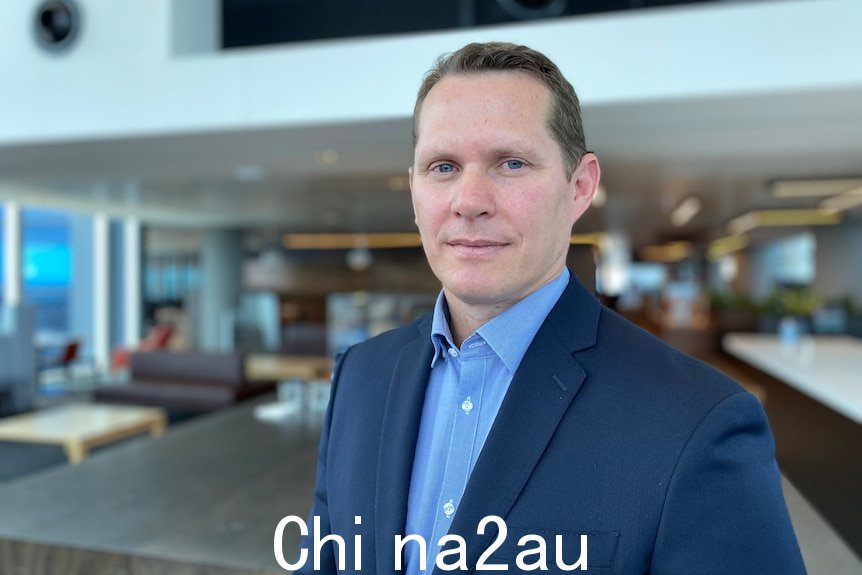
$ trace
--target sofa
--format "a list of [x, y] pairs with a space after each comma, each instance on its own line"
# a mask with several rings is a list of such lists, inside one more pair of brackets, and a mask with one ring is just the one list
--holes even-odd
[[132, 350], [126, 347], [117, 347], [112, 350], [111, 359], [111, 371], [115, 372], [129, 367], [132, 353], [167, 349], [169, 343], [174, 332], [174, 326], [170, 324], [158, 324], [153, 327], [148, 336], [141, 340], [136, 349]]
[[245, 356], [241, 353], [172, 352], [159, 350], [131, 353], [128, 380], [98, 387], [94, 392], [95, 402], [156, 406], [162, 407], [170, 411], [184, 413], [205, 413], [233, 405], [248, 398], [273, 391], [275, 387], [275, 382], [248, 381], [245, 371]]

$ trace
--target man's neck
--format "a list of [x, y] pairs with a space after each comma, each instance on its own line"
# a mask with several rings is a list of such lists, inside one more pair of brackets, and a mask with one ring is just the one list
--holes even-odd
[[506, 304], [475, 305], [467, 304], [444, 290], [449, 310], [449, 325], [455, 345], [459, 347], [466, 338], [475, 333], [477, 329], [510, 307], [514, 302]]
[[448, 322], [452, 337], [456, 346], [460, 347], [464, 340], [474, 333], [481, 327], [522, 300], [554, 280], [562, 270], [562, 268], [534, 289], [520, 298], [514, 300], [482, 304], [474, 304], [463, 301], [444, 288], [444, 293], [449, 311]]

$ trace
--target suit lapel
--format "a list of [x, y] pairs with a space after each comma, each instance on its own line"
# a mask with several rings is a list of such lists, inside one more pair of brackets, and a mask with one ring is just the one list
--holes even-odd
[[375, 504], [376, 513], [375, 528], [376, 561], [378, 573], [394, 573], [394, 535], [404, 533], [407, 511], [407, 500], [419, 427], [433, 352], [430, 336], [430, 316], [418, 324], [418, 336], [406, 344], [399, 354], [385, 406], [379, 446]]
[[[486, 534], [481, 536], [476, 533], [477, 524], [488, 515], [506, 516], [527, 482], [569, 406], [579, 391], [586, 374], [573, 358], [573, 352], [594, 345], [600, 305], [573, 276], [568, 287], [534, 338], [512, 381], [470, 478], [449, 532], [463, 537], [466, 542], [468, 566], [472, 572], [478, 559], [495, 537], [495, 529], [486, 527]], [[435, 575], [442, 575], [442, 571], [435, 568]]]

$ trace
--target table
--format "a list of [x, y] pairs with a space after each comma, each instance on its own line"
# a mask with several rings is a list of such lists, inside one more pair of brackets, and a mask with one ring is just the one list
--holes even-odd
[[780, 380], [858, 424], [862, 424], [862, 340], [848, 336], [805, 336], [795, 345], [784, 345], [777, 336], [768, 334], [751, 334], [731, 333], [724, 336], [723, 345], [725, 350], [766, 373]]
[[331, 358], [324, 356], [293, 356], [258, 354], [251, 354], [246, 359], [246, 377], [251, 381], [277, 381], [293, 379], [306, 380], [318, 379], [323, 376], [327, 376], [332, 366]]
[[154, 436], [162, 435], [167, 425], [166, 411], [159, 408], [88, 404], [68, 404], [61, 406], [6, 418], [0, 420], [0, 440], [62, 445], [71, 464], [78, 464], [86, 458], [90, 449], [146, 432]]

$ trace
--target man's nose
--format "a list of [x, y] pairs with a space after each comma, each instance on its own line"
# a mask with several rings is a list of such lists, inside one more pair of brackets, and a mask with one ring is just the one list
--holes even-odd
[[470, 219], [486, 216], [492, 216], [495, 212], [495, 186], [489, 174], [479, 169], [465, 169], [455, 185], [453, 191], [451, 210], [458, 216]]

